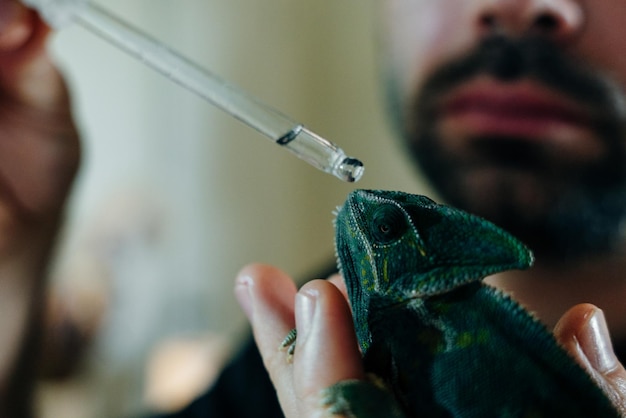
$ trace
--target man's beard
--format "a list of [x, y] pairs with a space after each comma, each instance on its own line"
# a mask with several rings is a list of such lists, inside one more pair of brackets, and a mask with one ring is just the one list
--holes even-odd
[[[544, 39], [512, 40], [496, 36], [483, 42], [475, 51], [443, 67], [427, 80], [416, 99], [404, 125], [411, 153], [421, 166], [425, 174], [448, 203], [485, 217], [516, 235], [530, 246], [540, 259], [558, 261], [611, 252], [621, 242], [621, 225], [626, 215], [626, 126], [621, 92], [605, 79], [566, 55]], [[592, 109], [591, 127], [603, 144], [603, 158], [578, 161], [564, 159], [556, 147], [523, 138], [506, 138], [492, 137], [470, 138], [465, 152], [451, 153], [444, 146], [437, 130], [437, 98], [479, 75], [487, 75], [503, 83], [530, 79]]]

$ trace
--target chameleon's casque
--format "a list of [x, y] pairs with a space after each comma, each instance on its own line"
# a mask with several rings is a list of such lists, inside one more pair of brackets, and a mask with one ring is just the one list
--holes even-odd
[[336, 250], [352, 307], [356, 331], [367, 371], [374, 375], [377, 384], [350, 381], [337, 384], [326, 391], [327, 402], [333, 412], [361, 417], [618, 417], [614, 407], [585, 371], [557, 344], [551, 333], [513, 300], [481, 281], [484, 277], [504, 270], [529, 268], [533, 260], [532, 254], [522, 243], [486, 220], [459, 210], [436, 203], [426, 197], [399, 192], [358, 190], [351, 193], [336, 217]]

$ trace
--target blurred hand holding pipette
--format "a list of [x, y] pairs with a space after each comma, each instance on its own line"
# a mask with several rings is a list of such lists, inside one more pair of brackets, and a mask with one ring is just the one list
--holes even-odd
[[352, 182], [359, 180], [364, 170], [363, 164], [358, 160], [347, 156], [342, 149], [274, 109], [262, 103], [239, 89], [167, 48], [157, 41], [131, 27], [94, 4], [84, 0], [22, 0], [24, 4], [36, 9], [49, 25], [58, 29], [74, 22], [79, 24], [134, 56], [180, 85], [188, 89], [268, 137], [275, 142], [322, 171], [332, 174], [345, 181]]

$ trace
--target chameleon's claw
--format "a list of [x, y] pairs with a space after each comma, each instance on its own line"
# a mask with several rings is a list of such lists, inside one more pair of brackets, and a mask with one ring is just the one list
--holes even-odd
[[297, 329], [294, 328], [289, 332], [283, 340], [280, 345], [280, 350], [286, 350], [287, 354], [287, 361], [292, 363], [294, 353], [295, 353], [297, 334]]

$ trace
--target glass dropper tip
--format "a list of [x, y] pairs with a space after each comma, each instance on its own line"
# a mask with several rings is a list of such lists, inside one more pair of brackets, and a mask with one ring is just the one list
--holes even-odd
[[332, 172], [333, 175], [342, 180], [348, 182], [354, 182], [359, 181], [363, 174], [365, 169], [363, 164], [360, 160], [350, 157], [346, 157], [336, 166]]
[[347, 182], [356, 182], [361, 178], [364, 172], [364, 166], [362, 162], [355, 158], [347, 156], [343, 150], [333, 143], [301, 125], [298, 125], [286, 134], [282, 136], [275, 142], [315, 167], [340, 179]]

